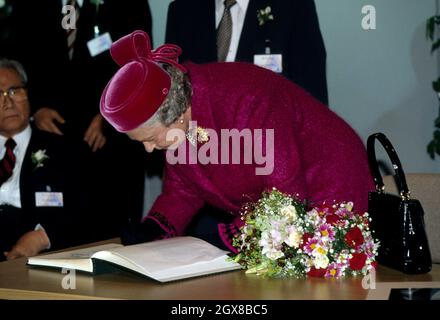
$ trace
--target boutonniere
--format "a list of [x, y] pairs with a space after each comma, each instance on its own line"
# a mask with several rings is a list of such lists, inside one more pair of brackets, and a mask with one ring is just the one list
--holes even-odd
[[104, 4], [104, 0], [90, 0], [90, 2], [96, 6], [96, 11], [98, 14], [99, 10], [99, 6]]
[[41, 149], [37, 151], [32, 153], [31, 156], [32, 162], [34, 165], [34, 171], [39, 168], [44, 166], [43, 162], [47, 159], [49, 159], [49, 157], [50, 156], [46, 155], [46, 150], [41, 150]]
[[259, 24], [259, 26], [263, 26], [267, 21], [274, 20], [274, 17], [272, 13], [271, 12], [271, 8], [272, 7], [268, 6], [264, 9], [261, 9], [257, 11], [257, 16]]

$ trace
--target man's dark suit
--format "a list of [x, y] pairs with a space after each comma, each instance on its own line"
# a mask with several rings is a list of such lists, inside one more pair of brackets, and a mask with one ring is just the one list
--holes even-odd
[[[20, 173], [20, 193], [22, 209], [17, 212], [18, 217], [14, 217], [15, 225], [5, 225], [0, 227], [4, 231], [0, 236], [0, 260], [4, 259], [3, 250], [9, 251], [19, 238], [26, 232], [34, 230], [37, 224], [41, 224], [47, 233], [51, 243], [51, 249], [57, 249], [81, 243], [81, 239], [75, 237], [74, 231], [79, 234], [78, 230], [86, 224], [85, 217], [80, 216], [87, 204], [87, 196], [83, 193], [82, 174], [79, 169], [80, 164], [73, 154], [69, 153], [65, 141], [62, 137], [33, 128], [31, 138], [25, 154]], [[63, 207], [36, 206], [36, 192], [49, 192], [61, 192], [63, 196]], [[32, 154], [40, 150], [46, 150], [46, 154], [49, 158], [42, 162], [43, 166], [37, 168], [32, 159]]]
[[[68, 139], [78, 142], [83, 139], [84, 134], [94, 116], [99, 115], [99, 100], [105, 86], [118, 67], [107, 51], [94, 57], [90, 56], [86, 43], [94, 37], [94, 27], [98, 24], [101, 34], [109, 32], [113, 41], [137, 29], [141, 29], [151, 33], [151, 16], [148, 0], [135, 0], [127, 2], [116, 0], [104, 0], [97, 14], [95, 5], [89, 0], [84, 0], [80, 12], [72, 62], [68, 59], [67, 31], [61, 27], [62, 17], [62, 0], [29, 1], [16, 0], [12, 18], [13, 22], [10, 57], [23, 63], [29, 77], [29, 94], [33, 112], [42, 107], [49, 107], [57, 110], [66, 121], [65, 125], [60, 125], [61, 129]], [[144, 152], [141, 145], [131, 140], [124, 134], [118, 133], [107, 124], [106, 129], [107, 144], [90, 157], [94, 167], [93, 175], [89, 178], [94, 190], [95, 209], [90, 215], [90, 223], [95, 225], [95, 230], [90, 236], [90, 241], [116, 236], [121, 223], [127, 218], [140, 219], [143, 207], [144, 166], [143, 161]]]
[[84, 0], [80, 12], [72, 62], [68, 59], [67, 31], [62, 28], [62, 0], [31, 1], [17, 0], [14, 6], [12, 18], [13, 22], [11, 41], [11, 57], [23, 63], [29, 77], [29, 91], [32, 107], [34, 111], [42, 106], [54, 108], [67, 120], [66, 125], [69, 130], [83, 134], [93, 117], [99, 113], [99, 99], [105, 86], [118, 67], [111, 58], [108, 51], [94, 57], [90, 56], [86, 43], [94, 38], [94, 26], [98, 24], [101, 34], [109, 32], [113, 41], [137, 29], [145, 30], [151, 34], [151, 16], [147, 0], [138, 0], [132, 1], [128, 4], [118, 0], [105, 0], [100, 7], [97, 15], [95, 5], [88, 0]]
[[[324, 103], [328, 104], [326, 73], [326, 52], [319, 26], [314, 0], [250, 0], [246, 14], [235, 61], [252, 62], [254, 54], [265, 54], [266, 40], [270, 41], [271, 54], [283, 54], [283, 74], [290, 79], [307, 90]], [[215, 21], [215, 0], [175, 0], [169, 4], [166, 34], [166, 42], [179, 45], [183, 50], [181, 61], [190, 60], [196, 63], [203, 63], [216, 61], [217, 57]], [[274, 21], [268, 21], [262, 26], [258, 25], [257, 11], [265, 8], [270, 5]]]

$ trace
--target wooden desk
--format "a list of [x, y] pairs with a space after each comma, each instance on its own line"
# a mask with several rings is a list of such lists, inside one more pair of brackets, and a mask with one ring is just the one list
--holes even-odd
[[[59, 270], [49, 270], [26, 267], [26, 258], [0, 263], [0, 299], [142, 299], [175, 300], [265, 300], [316, 299], [320, 300], [333, 299], [366, 299], [369, 294], [376, 299], [386, 298], [388, 294], [362, 289], [362, 278], [330, 279], [311, 278], [306, 280], [300, 279], [266, 279], [247, 274], [240, 270], [226, 273], [163, 284], [126, 273], [108, 274], [92, 276], [86, 274], [76, 273], [76, 289], [65, 290], [62, 286], [62, 280], [66, 275]], [[406, 287], [402, 282], [417, 282], [413, 287], [420, 286], [435, 287], [440, 288], [440, 265], [434, 265], [431, 273], [422, 275], [407, 275], [381, 266], [376, 274], [377, 290], [386, 286], [388, 282], [394, 282]]]

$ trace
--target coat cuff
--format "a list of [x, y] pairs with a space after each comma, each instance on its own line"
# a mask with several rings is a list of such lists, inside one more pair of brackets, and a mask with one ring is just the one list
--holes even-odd
[[156, 222], [165, 233], [165, 234], [160, 237], [161, 239], [166, 238], [171, 238], [177, 236], [177, 233], [175, 229], [164, 215], [158, 212], [152, 212], [145, 217], [144, 222], [146, 219], [150, 219]]
[[237, 249], [232, 245], [233, 242], [233, 238], [240, 233], [240, 232], [237, 226], [233, 223], [227, 224], [221, 223], [219, 224], [218, 225], [218, 231], [221, 239], [226, 247], [232, 252], [236, 254], [238, 253]]

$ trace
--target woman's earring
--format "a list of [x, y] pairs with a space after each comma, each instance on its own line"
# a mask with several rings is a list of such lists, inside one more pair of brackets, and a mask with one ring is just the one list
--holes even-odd
[[180, 124], [183, 124], [184, 122], [183, 118], [182, 120], [181, 118], [179, 121]]

